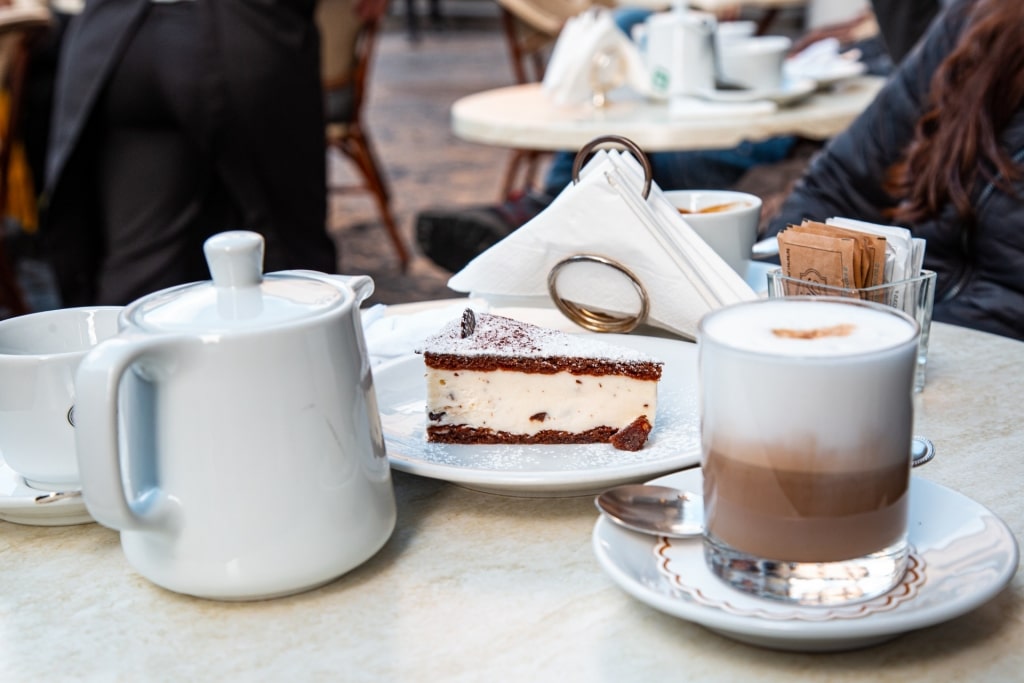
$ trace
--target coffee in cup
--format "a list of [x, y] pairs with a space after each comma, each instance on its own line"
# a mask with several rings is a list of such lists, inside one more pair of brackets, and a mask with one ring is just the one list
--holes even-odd
[[8, 466], [31, 486], [39, 489], [76, 488], [80, 485], [74, 438], [75, 373], [82, 359], [90, 349], [117, 332], [120, 307], [89, 307], [64, 309], [34, 313], [0, 321], [0, 453]]
[[901, 580], [908, 558], [907, 523], [913, 412], [912, 394], [919, 326], [909, 315], [877, 304], [838, 298], [797, 297], [746, 302], [714, 311], [702, 320], [699, 331], [702, 410], [702, 459], [706, 524], [705, 557], [712, 572], [732, 586], [759, 596], [803, 604], [831, 604], [866, 599], [885, 593]]
[[680, 213], [689, 226], [734, 270], [742, 276], [746, 272], [751, 256], [752, 247], [756, 240], [762, 203], [761, 199], [755, 195], [739, 192], [720, 190], [679, 190], [664, 192], [665, 197]]

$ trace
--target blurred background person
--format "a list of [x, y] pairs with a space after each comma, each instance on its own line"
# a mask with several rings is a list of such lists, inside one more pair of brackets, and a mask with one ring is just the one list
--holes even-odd
[[314, 0], [86, 0], [83, 10], [70, 21], [62, 41], [49, 143], [41, 243], [55, 270], [63, 305], [124, 304], [150, 292], [179, 283], [209, 279], [201, 245], [209, 235], [228, 229], [254, 229], [266, 238], [266, 269], [307, 268], [334, 273], [337, 262], [334, 244], [326, 232], [326, 177], [319, 38], [314, 19]]
[[1024, 3], [995, 0], [958, 0], [940, 16], [918, 48], [913, 50], [871, 106], [814, 160], [769, 227], [772, 234], [803, 219], [822, 220], [837, 216], [906, 227], [927, 242], [924, 267], [937, 272], [934, 319], [1024, 340], [1024, 111], [1024, 44], [1020, 41], [1024, 18]]

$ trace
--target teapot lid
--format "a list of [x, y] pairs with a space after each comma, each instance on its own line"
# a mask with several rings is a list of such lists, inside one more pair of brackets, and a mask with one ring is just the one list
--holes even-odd
[[264, 239], [260, 234], [248, 231], [230, 231], [211, 236], [204, 244], [204, 252], [213, 281], [199, 282], [166, 289], [143, 298], [128, 307], [124, 315], [128, 321], [143, 330], [169, 332], [210, 332], [266, 329], [297, 321], [318, 317], [345, 306], [354, 300], [355, 296], [351, 289], [332, 282], [328, 276], [310, 271], [291, 271], [263, 274]]

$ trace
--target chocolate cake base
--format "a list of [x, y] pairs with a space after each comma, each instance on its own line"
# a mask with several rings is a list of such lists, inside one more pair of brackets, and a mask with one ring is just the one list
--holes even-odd
[[515, 434], [483, 428], [478, 428], [462, 425], [427, 426], [427, 438], [429, 442], [470, 445], [511, 444], [534, 445], [554, 445], [604, 443], [611, 443], [616, 449], [634, 451], [642, 448], [651, 429], [651, 424], [645, 416], [640, 416], [626, 428], [619, 430], [612, 427], [605, 426], [578, 433], [553, 430], [543, 430], [533, 434]]

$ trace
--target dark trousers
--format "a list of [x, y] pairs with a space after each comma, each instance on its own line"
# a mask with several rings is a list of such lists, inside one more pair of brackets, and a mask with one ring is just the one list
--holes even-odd
[[[287, 41], [294, 36], [302, 39], [301, 21], [288, 21], [294, 33], [266, 34], [256, 22], [214, 21], [215, 12], [205, 3], [147, 3], [142, 21], [133, 27], [108, 76], [63, 169], [56, 179], [45, 232], [48, 251], [59, 279], [64, 305], [125, 304], [154, 291], [182, 283], [210, 279], [202, 251], [204, 239], [217, 232], [235, 229], [254, 229], [266, 236], [266, 269], [301, 268], [335, 272], [335, 247], [326, 233], [323, 128], [318, 71], [310, 70], [310, 42]], [[90, 39], [102, 38], [101, 26], [90, 24]], [[62, 88], [81, 84], [81, 72], [63, 84]], [[286, 20], [292, 19], [287, 8], [275, 6]], [[251, 11], [261, 13], [270, 6], [254, 5]], [[67, 53], [61, 58], [73, 65], [75, 56]]]
[[103, 253], [94, 300], [102, 304], [125, 304], [145, 294], [176, 284], [210, 278], [201, 252], [204, 239], [232, 224], [231, 207], [219, 185], [210, 149], [204, 149], [203, 134], [209, 124], [200, 78], [202, 58], [195, 3], [153, 4], [144, 23], [128, 45], [96, 109], [92, 144], [96, 157], [97, 211], [102, 231]]

